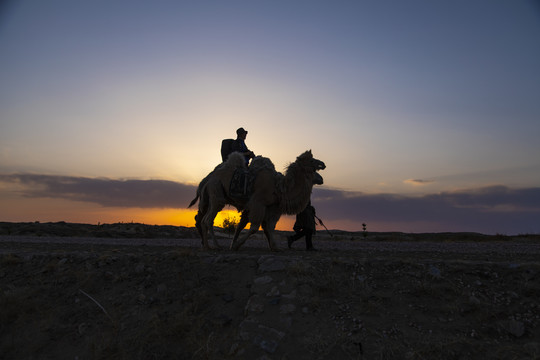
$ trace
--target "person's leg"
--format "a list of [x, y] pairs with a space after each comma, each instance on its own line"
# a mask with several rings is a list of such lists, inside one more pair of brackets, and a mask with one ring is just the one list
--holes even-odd
[[297, 240], [304, 236], [305, 236], [304, 230], [300, 230], [302, 231], [296, 231], [296, 233], [294, 235], [290, 236], [287, 237], [288, 243], [288, 247], [291, 248], [292, 243]]
[[308, 229], [307, 229], [303, 232], [305, 232], [306, 248], [306, 250], [315, 250], [312, 243], [312, 237], [313, 233], [312, 230]]

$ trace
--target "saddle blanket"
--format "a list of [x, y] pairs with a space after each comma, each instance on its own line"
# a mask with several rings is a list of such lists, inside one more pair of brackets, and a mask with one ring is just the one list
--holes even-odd
[[244, 169], [236, 169], [231, 180], [229, 191], [230, 196], [234, 198], [248, 198], [251, 194], [253, 186], [254, 181], [254, 177], [248, 170]]

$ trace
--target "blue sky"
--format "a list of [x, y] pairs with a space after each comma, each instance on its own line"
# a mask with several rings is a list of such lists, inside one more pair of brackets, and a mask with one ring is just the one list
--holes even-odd
[[[130, 221], [182, 224], [183, 218], [170, 215], [185, 213], [194, 185], [220, 161], [219, 150], [221, 139], [234, 136], [237, 127], [249, 129], [247, 144], [257, 155], [268, 156], [280, 170], [308, 148], [327, 165], [324, 186], [314, 190], [314, 205], [330, 227], [359, 230], [365, 221], [373, 231], [469, 231], [511, 233], [540, 233], [540, 141], [540, 5], [534, 1], [256, 1], [46, 1], [6, 1], [0, 8], [0, 207], [0, 221]], [[130, 193], [132, 181], [154, 187], [153, 193], [161, 193], [173, 183], [185, 190], [177, 194], [179, 202], [159, 201]], [[113, 184], [126, 199], [115, 202], [102, 201]], [[66, 178], [78, 188], [65, 188]], [[160, 219], [158, 209], [170, 211]], [[151, 220], [142, 214], [154, 211]]]

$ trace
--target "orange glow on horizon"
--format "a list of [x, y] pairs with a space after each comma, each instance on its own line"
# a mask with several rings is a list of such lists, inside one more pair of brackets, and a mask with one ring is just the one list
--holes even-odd
[[[130, 212], [131, 221], [148, 224], [157, 225], [167, 225], [191, 227], [195, 227], [195, 222], [194, 218], [198, 210], [170, 209], [159, 209], [155, 210], [145, 209], [136, 213], [132, 210], [125, 210]], [[218, 213], [214, 221], [214, 226], [222, 227], [223, 221], [227, 218], [234, 219], [237, 223], [240, 219], [240, 213], [235, 210], [224, 210]], [[284, 217], [281, 218], [276, 227], [277, 230], [290, 231], [292, 228], [294, 221], [294, 217]], [[116, 212], [116, 218], [119, 216], [118, 212]], [[121, 221], [120, 219], [113, 222]], [[250, 224], [245, 228], [249, 228]]]
[[[95, 204], [58, 199], [33, 199], [21, 198], [11, 199], [7, 198], [0, 202], [0, 221], [13, 222], [56, 222], [63, 221], [71, 223], [97, 224], [131, 222], [152, 225], [168, 225], [190, 227], [194, 227], [197, 210], [186, 209], [124, 208], [103, 207]], [[214, 226], [221, 227], [227, 217], [234, 218], [237, 223], [240, 219], [240, 213], [227, 207], [217, 215], [214, 221]], [[292, 230], [292, 225], [295, 217], [283, 216], [276, 226], [277, 230]]]

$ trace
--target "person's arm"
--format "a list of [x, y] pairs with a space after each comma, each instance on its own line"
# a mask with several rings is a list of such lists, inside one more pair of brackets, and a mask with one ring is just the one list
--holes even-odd
[[232, 149], [233, 151], [238, 152], [247, 157], [253, 158], [255, 156], [253, 152], [246, 147], [245, 143], [238, 139], [237, 139], [233, 142]]

